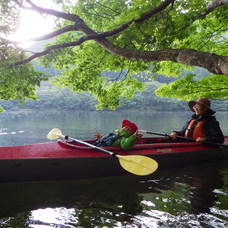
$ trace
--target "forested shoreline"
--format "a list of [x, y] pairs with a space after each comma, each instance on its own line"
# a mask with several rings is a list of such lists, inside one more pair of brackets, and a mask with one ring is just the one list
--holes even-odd
[[[97, 102], [92, 95], [85, 92], [79, 93], [75, 93], [66, 88], [57, 88], [53, 86], [48, 83], [44, 83], [41, 87], [37, 89], [37, 96], [40, 98], [37, 100], [26, 100], [26, 102], [22, 104], [14, 100], [4, 101], [0, 101], [0, 105], [7, 111], [31, 110], [48, 111], [54, 110], [79, 111], [95, 111]], [[185, 101], [180, 101], [176, 99], [172, 98], [157, 97], [154, 93], [161, 83], [155, 81], [151, 82], [146, 82], [146, 87], [145, 91], [136, 93], [133, 99], [126, 100], [122, 100], [119, 107], [116, 109], [117, 111], [126, 110], [135, 110], [135, 109], [143, 111], [188, 111], [187, 102]], [[228, 104], [228, 100], [212, 100], [212, 106], [215, 110], [220, 111], [227, 111]], [[104, 109], [105, 111], [110, 110], [108, 109]]]

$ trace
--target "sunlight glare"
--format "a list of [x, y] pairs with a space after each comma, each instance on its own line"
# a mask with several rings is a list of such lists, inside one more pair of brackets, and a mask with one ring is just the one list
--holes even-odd
[[76, 219], [75, 209], [71, 208], [68, 209], [64, 207], [61, 207], [57, 208], [53, 208], [39, 209], [32, 211], [30, 218], [30, 226], [28, 227], [37, 228], [41, 226], [44, 227], [63, 227], [67, 226], [68, 223], [72, 224], [72, 225], [77, 223], [78, 222]]
[[[20, 25], [16, 32], [8, 37], [9, 40], [21, 42], [20, 47], [24, 47], [25, 48], [30, 46], [35, 42], [31, 41], [28, 41], [28, 40], [39, 37], [43, 35], [47, 34], [53, 31], [55, 17], [47, 16], [45, 16], [33, 11], [21, 9], [21, 18]], [[55, 4], [51, 1], [39, 1], [36, 3], [40, 6], [43, 6], [47, 8], [53, 8], [57, 9], [57, 5], [52, 5]]]

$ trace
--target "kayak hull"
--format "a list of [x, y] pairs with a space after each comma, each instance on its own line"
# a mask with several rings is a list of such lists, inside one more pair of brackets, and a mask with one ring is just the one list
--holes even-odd
[[[118, 159], [94, 148], [74, 143], [70, 141], [61, 140], [56, 142], [41, 143], [37, 144], [5, 147], [0, 147], [0, 182], [19, 181], [33, 181], [75, 179], [125, 175], [130, 173], [123, 169], [119, 163]], [[151, 138], [153, 144], [148, 137], [147, 139], [139, 141], [133, 148], [127, 151], [124, 151], [117, 147], [106, 147], [105, 149], [121, 155], [144, 155], [156, 160], [159, 166], [157, 173], [161, 169], [181, 167], [196, 164], [215, 161], [228, 158], [228, 146], [212, 146], [195, 143], [160, 143]], [[93, 141], [87, 141], [91, 143]]]

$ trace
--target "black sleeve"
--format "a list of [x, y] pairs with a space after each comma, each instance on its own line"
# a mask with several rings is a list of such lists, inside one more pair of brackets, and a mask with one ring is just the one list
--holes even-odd
[[206, 123], [205, 128], [206, 140], [207, 142], [222, 143], [224, 142], [224, 136], [219, 125], [219, 122], [216, 120], [211, 120], [210, 122]]

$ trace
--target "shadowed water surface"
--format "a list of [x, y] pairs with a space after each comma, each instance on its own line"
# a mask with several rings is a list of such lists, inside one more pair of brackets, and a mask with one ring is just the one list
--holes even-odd
[[1, 227], [227, 227], [228, 223], [228, 203], [227, 199], [228, 187], [228, 174], [227, 167], [228, 161], [221, 161], [210, 164], [206, 164], [198, 166], [187, 167], [183, 169], [176, 169], [161, 171], [146, 177], [137, 177], [132, 175], [123, 177], [102, 178], [98, 179], [43, 182], [11, 183], [4, 183], [0, 184], [0, 190], [1, 196], [0, 201]]

